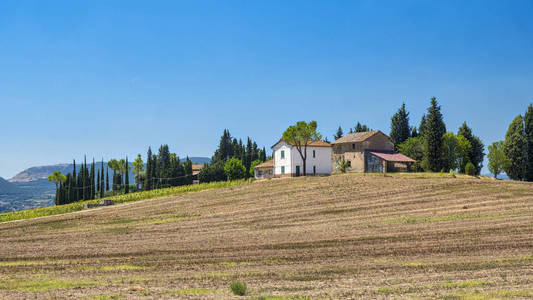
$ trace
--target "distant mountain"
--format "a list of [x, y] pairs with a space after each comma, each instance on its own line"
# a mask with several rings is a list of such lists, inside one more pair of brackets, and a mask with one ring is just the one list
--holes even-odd
[[21, 191], [16, 185], [8, 181], [1, 177], [0, 178], [0, 195], [15, 194], [20, 193]]
[[[201, 164], [210, 163], [211, 161], [211, 159], [207, 157], [189, 157], [193, 164]], [[185, 158], [181, 158], [180, 161], [184, 161], [187, 159]]]

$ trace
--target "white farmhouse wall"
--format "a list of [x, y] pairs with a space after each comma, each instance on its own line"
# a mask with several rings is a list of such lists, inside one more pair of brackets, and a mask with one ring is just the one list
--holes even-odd
[[[283, 175], [281, 171], [282, 166], [286, 168], [284, 174], [296, 174], [296, 166], [300, 166], [300, 174], [303, 175], [303, 161], [296, 147], [290, 147], [286, 142], [281, 142], [273, 148], [274, 170], [274, 176]], [[331, 174], [332, 168], [332, 147], [308, 147], [307, 152], [306, 166], [307, 168], [307, 174], [312, 175], [313, 173], [313, 167], [316, 167], [316, 174]], [[281, 151], [285, 152], [283, 160], [281, 157]], [[313, 149], [315, 152], [315, 157], [313, 157]]]
[[[331, 174], [332, 168], [332, 147], [308, 147], [307, 151], [306, 166], [306, 171], [308, 175], [313, 175], [313, 166], [316, 166], [316, 174]], [[294, 146], [291, 154], [293, 158], [293, 168], [295, 174], [296, 166], [300, 166], [300, 171], [303, 176], [303, 161], [297, 149]], [[313, 149], [315, 152], [315, 157], [313, 157]]]
[[[293, 156], [291, 152], [291, 148], [285, 142], [281, 142], [273, 149], [274, 169], [274, 175], [282, 175], [282, 166], [286, 168], [284, 174], [290, 174], [295, 171], [291, 169]], [[281, 158], [281, 152], [284, 151], [284, 158]]]

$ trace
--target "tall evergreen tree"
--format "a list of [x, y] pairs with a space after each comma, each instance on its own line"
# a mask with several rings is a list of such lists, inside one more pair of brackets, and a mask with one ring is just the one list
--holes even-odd
[[435, 96], [431, 100], [431, 104], [429, 108], [428, 107], [427, 122], [425, 127], [424, 140], [424, 165], [425, 169], [435, 172], [441, 171], [444, 166], [444, 161], [442, 155], [443, 151], [442, 138], [446, 131], [446, 127], [444, 123], [440, 105], [439, 106]]
[[126, 194], [129, 193], [129, 169], [128, 158], [126, 155], [125, 172], [125, 190], [124, 190]]
[[100, 189], [100, 174], [99, 170], [95, 173], [97, 173], [97, 179], [96, 188], [95, 199], [97, 194], [99, 197]]
[[265, 162], [267, 158], [266, 151], [265, 147], [263, 147], [261, 154], [260, 160], [263, 162]]
[[509, 161], [504, 170], [509, 177], [514, 180], [523, 180], [525, 176], [525, 168], [527, 145], [527, 141], [525, 136], [523, 119], [521, 115], [517, 115], [508, 128], [503, 146], [503, 150]]
[[414, 127], [416, 126], [412, 127], [410, 135], [410, 137], [418, 137], [419, 135], [416, 127]]
[[109, 173], [108, 171], [109, 167], [107, 164], [106, 169], [106, 191], [109, 191], [110, 190], [109, 177]]
[[151, 147], [149, 147], [147, 154], [147, 162], [146, 171], [145, 182], [143, 186], [144, 188], [144, 190], [151, 190], [152, 188], [152, 154]]
[[426, 115], [424, 114], [421, 119], [418, 130], [418, 135], [423, 137], [426, 129], [427, 121]]
[[90, 174], [90, 199], [95, 199], [96, 190], [95, 189], [95, 162], [93, 157], [93, 161], [91, 165]]
[[525, 177], [525, 181], [533, 181], [533, 104], [530, 104], [524, 116], [524, 126], [526, 142], [526, 146], [527, 150], [526, 154]]
[[409, 114], [406, 110], [405, 103], [402, 103], [402, 105], [395, 114], [391, 117], [391, 127], [390, 136], [394, 143], [397, 150], [398, 145], [405, 141], [410, 137]]
[[339, 138], [343, 137], [343, 133], [344, 134], [342, 129], [341, 126], [339, 126], [334, 136], [333, 135], [334, 139], [334, 140], [338, 140]]
[[100, 192], [100, 198], [103, 198], [105, 195], [105, 191], [104, 174], [104, 164], [103, 159], [102, 157], [100, 172], [101, 173], [100, 180], [100, 189], [99, 194]]
[[[476, 169], [476, 174], [479, 175], [483, 166], [483, 161], [485, 153], [484, 152], [484, 146], [480, 138], [472, 134], [472, 130], [467, 125], [465, 121], [460, 128], [457, 135], [459, 136], [463, 136], [469, 141], [471, 145], [471, 149], [469, 157], [470, 162], [473, 164]], [[463, 165], [459, 166], [461, 173], [465, 173], [465, 168], [468, 161], [466, 161]]]
[[371, 130], [368, 126], [363, 124], [363, 125], [359, 122], [358, 121], [355, 127], [355, 132], [367, 132]]
[[73, 163], [73, 170], [72, 174], [71, 185], [70, 196], [71, 202], [75, 202], [78, 201], [78, 189], [76, 173], [76, 162], [74, 158]]

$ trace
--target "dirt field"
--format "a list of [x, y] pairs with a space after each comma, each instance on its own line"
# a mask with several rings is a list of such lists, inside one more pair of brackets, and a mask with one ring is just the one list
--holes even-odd
[[[482, 179], [440, 177], [436, 175], [398, 174], [386, 177], [375, 175], [343, 175], [327, 177], [271, 180], [229, 188], [192, 193], [180, 196], [143, 201], [78, 213], [0, 224], [0, 298], [164, 299], [175, 298], [200, 299], [241, 298], [306, 299], [379, 298], [435, 298], [458, 299], [533, 298], [533, 184]], [[233, 296], [228, 284], [234, 280], [246, 281], [249, 295], [243, 297]]]

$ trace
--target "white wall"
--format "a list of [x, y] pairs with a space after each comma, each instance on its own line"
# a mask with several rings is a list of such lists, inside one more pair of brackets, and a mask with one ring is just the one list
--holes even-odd
[[[291, 161], [292, 157], [291, 152], [291, 147], [288, 146], [285, 142], [281, 142], [273, 148], [274, 170], [274, 174], [277, 175], [282, 175], [281, 168], [283, 165], [285, 168], [285, 174], [289, 174], [293, 172], [291, 168]], [[281, 152], [284, 151], [284, 157], [282, 160], [281, 156]]]
[[[300, 166], [300, 172], [303, 176], [303, 163], [300, 155], [296, 147], [291, 147], [284, 142], [281, 142], [273, 148], [274, 168], [274, 175], [282, 175], [280, 167], [285, 166], [285, 174], [296, 173], [296, 166]], [[332, 168], [332, 147], [308, 147], [307, 152], [306, 166], [307, 168], [307, 174], [313, 174], [313, 166], [316, 166], [316, 174], [331, 174]], [[281, 160], [281, 151], [285, 151], [285, 158]], [[313, 157], [313, 149], [315, 152], [315, 157]]]
[[[313, 173], [313, 166], [316, 166], [316, 174], [331, 174], [332, 168], [332, 147], [308, 147], [307, 150], [306, 164], [306, 168], [307, 174], [312, 175]], [[295, 173], [296, 166], [300, 166], [300, 172], [303, 176], [303, 161], [296, 147], [293, 147], [292, 151], [293, 161], [293, 168]], [[315, 152], [315, 157], [313, 157], [313, 149]]]

